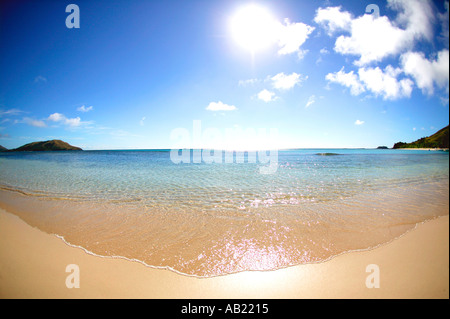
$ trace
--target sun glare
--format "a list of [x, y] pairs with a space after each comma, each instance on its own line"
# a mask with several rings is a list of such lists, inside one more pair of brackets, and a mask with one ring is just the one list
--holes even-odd
[[235, 13], [230, 22], [232, 38], [241, 46], [252, 53], [266, 49], [276, 41], [276, 35], [277, 25], [276, 21], [268, 10], [255, 4], [251, 4], [241, 8]]

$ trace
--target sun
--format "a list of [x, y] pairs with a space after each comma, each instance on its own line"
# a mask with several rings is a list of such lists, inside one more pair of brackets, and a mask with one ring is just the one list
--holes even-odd
[[232, 37], [236, 43], [253, 54], [256, 52], [264, 50], [271, 46], [276, 40], [277, 22], [266, 8], [254, 4], [250, 4], [239, 9], [233, 16], [230, 21], [230, 25]]

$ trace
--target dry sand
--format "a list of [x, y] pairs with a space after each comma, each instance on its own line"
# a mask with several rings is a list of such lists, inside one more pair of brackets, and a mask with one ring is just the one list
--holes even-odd
[[[247, 272], [212, 278], [202, 279], [181, 275], [168, 270], [149, 268], [140, 263], [116, 258], [104, 258], [91, 255], [79, 248], [69, 246], [60, 239], [30, 226], [18, 217], [0, 209], [0, 298], [7, 298], [228, 298], [410, 298], [449, 298], [449, 217], [445, 216], [419, 225], [413, 230], [390, 243], [369, 251], [346, 253], [324, 263], [295, 266], [274, 271], [258, 272]], [[80, 288], [66, 288], [66, 278], [71, 274], [65, 272], [68, 264], [77, 264], [80, 270]], [[371, 264], [378, 265], [380, 273], [380, 288], [366, 288], [366, 277], [372, 274], [366, 272], [366, 267]]]

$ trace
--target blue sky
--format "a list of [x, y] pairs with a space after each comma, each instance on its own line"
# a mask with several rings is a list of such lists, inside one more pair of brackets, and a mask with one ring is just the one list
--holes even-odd
[[[85, 149], [139, 149], [193, 146], [196, 129], [205, 135], [196, 146], [233, 147], [323, 148], [392, 146], [397, 141], [409, 142], [434, 133], [449, 123], [448, 1], [397, 0], [387, 1], [205, 1], [144, 1], [77, 1], [16, 1], [0, 5], [0, 145], [12, 148], [37, 140], [60, 139]], [[80, 28], [66, 28], [66, 18], [72, 13], [65, 10], [69, 3], [77, 4], [80, 11]], [[369, 4], [378, 5], [380, 15], [364, 13]], [[173, 133], [180, 128], [189, 133], [188, 139], [182, 140]], [[227, 134], [230, 130], [236, 133], [232, 138]]]

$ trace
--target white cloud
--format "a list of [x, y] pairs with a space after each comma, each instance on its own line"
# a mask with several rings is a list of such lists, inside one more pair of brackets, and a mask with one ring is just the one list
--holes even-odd
[[[342, 33], [336, 39], [334, 47], [335, 52], [345, 55], [355, 56], [353, 63], [360, 69], [346, 73], [342, 69], [338, 72], [327, 74], [326, 79], [331, 83], [337, 83], [349, 88], [352, 95], [358, 95], [364, 92], [371, 92], [376, 96], [380, 96], [385, 100], [392, 100], [411, 97], [413, 88], [417, 86], [424, 94], [433, 95], [437, 88], [446, 90], [447, 96], [440, 97], [442, 104], [448, 102], [449, 82], [448, 18], [449, 5], [447, 0], [444, 4], [445, 12], [438, 12], [437, 6], [430, 0], [388, 0], [387, 9], [394, 11], [394, 17], [381, 16], [377, 17], [372, 14], [363, 14], [358, 17], [354, 17], [340, 7], [321, 8], [316, 11], [315, 22], [319, 24], [332, 36], [338, 32]], [[420, 45], [427, 43], [434, 46], [435, 37], [434, 32], [440, 32], [437, 39], [445, 41], [444, 47], [441, 51], [425, 55], [423, 52], [415, 52]], [[383, 68], [371, 65], [382, 61], [387, 58], [396, 59], [398, 64], [393, 64]], [[321, 58], [315, 63], [322, 62]]]
[[349, 88], [351, 89], [351, 94], [356, 96], [364, 92], [368, 91], [373, 93], [377, 96], [382, 96], [384, 100], [394, 100], [405, 97], [410, 97], [411, 95], [414, 83], [410, 78], [404, 78], [400, 80], [398, 78], [403, 71], [399, 68], [395, 68], [389, 65], [383, 70], [378, 67], [372, 68], [359, 68], [358, 73], [357, 74], [352, 71], [345, 73], [343, 67], [339, 72], [333, 73], [329, 73], [325, 78], [330, 82], [337, 83]]
[[64, 122], [65, 124], [70, 126], [72, 127], [76, 127], [81, 125], [81, 121], [80, 117], [75, 117], [77, 118], [66, 118]]
[[72, 118], [68, 118], [63, 115], [64, 114], [58, 113], [54, 113], [50, 115], [47, 120], [55, 122], [59, 122], [69, 126], [72, 127], [77, 127], [81, 125], [82, 124], [86, 124], [89, 122], [82, 122], [80, 118], [81, 117]]
[[308, 100], [305, 106], [305, 108], [306, 108], [310, 107], [314, 102], [315, 104], [316, 99], [315, 95], [311, 95]]
[[435, 19], [430, 0], [388, 0], [388, 6], [393, 9], [399, 12], [395, 22], [406, 31], [405, 37], [418, 38], [425, 38], [431, 41], [433, 34], [433, 23]]
[[296, 85], [307, 79], [307, 77], [302, 77], [302, 75], [294, 72], [292, 74], [288, 75], [287, 75], [282, 72], [281, 72], [271, 78], [272, 84], [275, 89], [283, 90], [287, 90], [292, 88]]
[[359, 60], [355, 61], [355, 64], [360, 66], [375, 61], [379, 62], [386, 57], [400, 52], [405, 47], [411, 43], [405, 36], [405, 31], [393, 26], [386, 16], [381, 16], [375, 19], [372, 15], [365, 15], [352, 21], [352, 27], [351, 36], [346, 36], [342, 35], [337, 38], [334, 47], [335, 51], [344, 55], [349, 54], [359, 56]]
[[373, 68], [360, 68], [358, 72], [360, 81], [365, 84], [366, 89], [378, 95], [382, 95], [384, 100], [394, 100], [403, 97], [410, 97], [413, 87], [413, 83], [410, 79], [406, 78], [399, 81], [397, 77], [402, 71], [398, 68], [394, 68], [390, 65], [388, 65], [383, 72], [379, 67]]
[[93, 106], [85, 107], [87, 106], [83, 105], [82, 106], [77, 108], [77, 111], [84, 112], [88, 112], [93, 110]]
[[329, 7], [325, 8], [320, 8], [316, 11], [316, 15], [314, 19], [316, 23], [320, 24], [327, 29], [329, 35], [331, 35], [337, 31], [350, 30], [351, 27], [352, 17], [350, 13], [345, 11], [341, 11], [341, 7]]
[[220, 101], [216, 102], [211, 102], [206, 108], [206, 110], [213, 111], [230, 111], [238, 109], [233, 105], [227, 105]]
[[258, 99], [259, 99], [265, 102], [269, 102], [273, 101], [277, 99], [274, 92], [271, 92], [266, 89], [265, 89], [261, 91], [257, 94]]
[[399, 85], [400, 83], [400, 90], [399, 92], [405, 97], [410, 97], [414, 84], [409, 78], [405, 78], [405, 79], [400, 80]]
[[278, 54], [283, 55], [290, 54], [296, 52], [303, 52], [300, 48], [308, 38], [309, 35], [313, 32], [315, 28], [311, 26], [307, 25], [303, 23], [290, 23], [288, 19], [285, 19], [284, 24], [279, 25], [278, 44], [281, 48], [279, 49]]
[[144, 121], [146, 120], [146, 117], [142, 117], [139, 123], [140, 123], [140, 126], [144, 126], [145, 125]]
[[65, 116], [59, 113], [55, 113], [51, 114], [48, 118], [48, 120], [52, 121], [57, 122], [61, 121], [65, 119]]
[[435, 60], [427, 60], [422, 52], [407, 52], [401, 56], [401, 63], [405, 73], [413, 77], [418, 87], [425, 93], [430, 95], [434, 93], [435, 84], [440, 88], [445, 88], [448, 93], [449, 87], [449, 51], [445, 49], [437, 53], [439, 54]]
[[412, 48], [416, 40], [423, 39], [431, 40], [432, 36], [432, 24], [434, 17], [430, 1], [426, 0], [388, 0], [388, 6], [398, 12], [396, 20], [392, 21], [386, 16], [381, 16], [377, 18], [370, 14], [365, 14], [356, 18], [352, 18], [349, 12], [342, 12], [340, 7], [331, 7], [324, 9], [319, 9], [316, 13], [315, 21], [324, 26], [331, 35], [338, 30], [347, 31], [350, 35], [341, 35], [336, 39], [334, 50], [344, 55], [354, 55], [360, 58], [353, 63], [359, 66], [363, 66], [373, 62], [379, 62], [387, 57], [397, 55]]
[[351, 70], [348, 74], [344, 72], [344, 67], [338, 72], [326, 74], [326, 80], [343, 85], [344, 86], [350, 88], [351, 94], [354, 95], [358, 95], [366, 91], [365, 90], [365, 89], [361, 82], [358, 80], [358, 76], [352, 71]]
[[366, 122], [361, 120], [356, 120], [354, 124], [360, 126], [358, 125], [362, 125]]

